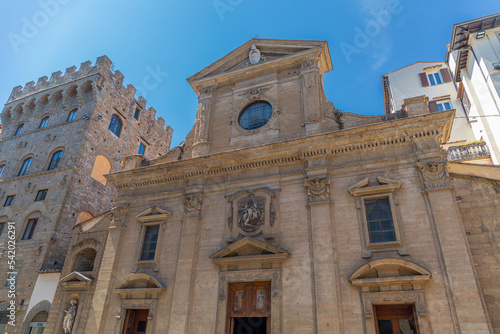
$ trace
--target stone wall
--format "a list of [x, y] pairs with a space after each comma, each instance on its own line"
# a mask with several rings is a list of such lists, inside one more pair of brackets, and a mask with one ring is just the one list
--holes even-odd
[[477, 277], [483, 294], [484, 302], [487, 308], [494, 333], [500, 333], [500, 214], [500, 182], [477, 177], [470, 177], [453, 174], [452, 182], [465, 231], [474, 263]]

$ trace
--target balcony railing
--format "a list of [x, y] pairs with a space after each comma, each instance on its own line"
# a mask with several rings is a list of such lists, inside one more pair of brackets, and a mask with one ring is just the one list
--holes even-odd
[[490, 153], [488, 148], [485, 142], [481, 142], [479, 143], [475, 143], [466, 145], [454, 146], [449, 147], [447, 151], [447, 156], [449, 161], [459, 160], [463, 160], [476, 159], [484, 157], [489, 157]]

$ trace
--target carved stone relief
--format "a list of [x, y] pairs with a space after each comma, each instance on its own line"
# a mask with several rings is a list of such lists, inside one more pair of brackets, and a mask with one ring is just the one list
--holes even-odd
[[255, 232], [258, 228], [264, 224], [264, 217], [265, 197], [253, 197], [244, 199], [238, 201], [238, 225], [243, 231], [248, 232]]
[[329, 201], [329, 192], [330, 192], [329, 188], [330, 180], [327, 178], [323, 178], [321, 179], [317, 177], [316, 178], [307, 180], [305, 183], [305, 185], [307, 188], [308, 203], [312, 203], [325, 202]]
[[199, 194], [190, 194], [185, 196], [184, 201], [184, 217], [187, 218], [198, 218], [200, 214], [202, 202], [202, 194], [198, 193]]
[[428, 189], [440, 188], [449, 186], [448, 179], [448, 173], [447, 169], [446, 162], [422, 162], [417, 164], [423, 175], [425, 188]]
[[235, 303], [233, 307], [233, 308], [235, 311], [239, 311], [243, 310], [243, 303], [244, 295], [244, 291], [238, 291], [237, 290], [235, 299]]
[[265, 310], [266, 306], [266, 299], [265, 301], [266, 290], [264, 289], [260, 289], [255, 292], [257, 293], [256, 300], [256, 310]]

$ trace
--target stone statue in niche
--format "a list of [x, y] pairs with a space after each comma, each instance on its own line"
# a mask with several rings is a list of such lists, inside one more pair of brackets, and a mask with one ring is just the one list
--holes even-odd
[[448, 179], [447, 181], [448, 172], [446, 168], [446, 162], [429, 162], [427, 163], [416, 163], [421, 170], [423, 174], [425, 188], [428, 189], [444, 187], [448, 186]]
[[329, 186], [330, 180], [327, 178], [320, 179], [317, 177], [311, 180], [306, 180], [305, 185], [307, 188], [308, 203], [324, 202], [329, 200]]
[[261, 58], [261, 53], [259, 49], [253, 44], [252, 43], [251, 49], [249, 53], [249, 60], [251, 64], [256, 64], [260, 62]]
[[255, 232], [258, 228], [264, 224], [264, 215], [265, 197], [255, 197], [241, 200], [238, 203], [238, 225], [243, 231], [248, 232]]
[[256, 306], [256, 310], [265, 310], [266, 303], [265, 298], [265, 292], [267, 292], [263, 289], [259, 289], [258, 291], [257, 289]]
[[71, 334], [73, 327], [76, 314], [78, 306], [77, 301], [73, 299], [72, 301], [71, 299], [71, 305], [68, 309], [64, 311], [66, 314], [63, 321], [63, 326], [64, 334]]
[[235, 311], [239, 311], [243, 310], [243, 297], [244, 299], [243, 293], [245, 292], [241, 291], [237, 291], [236, 293], [235, 300], [234, 309]]

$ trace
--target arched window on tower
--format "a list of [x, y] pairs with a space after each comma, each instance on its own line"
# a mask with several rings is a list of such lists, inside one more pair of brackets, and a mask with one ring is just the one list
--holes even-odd
[[52, 155], [52, 157], [50, 163], [47, 170], [51, 170], [56, 169], [59, 163], [62, 156], [63, 152], [64, 151], [60, 150], [56, 152]]

